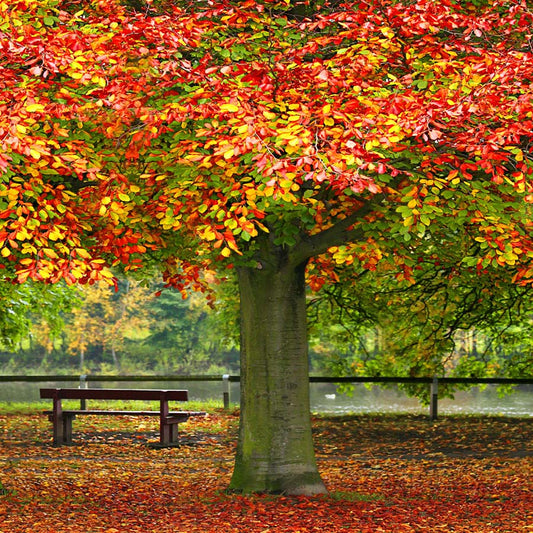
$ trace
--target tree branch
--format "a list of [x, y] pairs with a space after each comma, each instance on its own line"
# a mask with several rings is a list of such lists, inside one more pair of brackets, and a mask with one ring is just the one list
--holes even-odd
[[299, 263], [326, 252], [330, 247], [359, 241], [363, 239], [365, 234], [364, 230], [360, 227], [353, 227], [355, 223], [362, 220], [363, 218], [376, 209], [385, 197], [385, 193], [381, 193], [375, 195], [369, 200], [364, 203], [358, 210], [345, 218], [338, 221], [331, 227], [319, 233], [312, 235], [305, 235], [300, 242], [289, 254], [292, 261]]

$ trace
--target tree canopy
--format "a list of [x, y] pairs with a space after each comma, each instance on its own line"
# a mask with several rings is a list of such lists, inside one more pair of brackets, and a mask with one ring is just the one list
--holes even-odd
[[482, 270], [492, 264], [513, 267], [518, 283], [531, 280], [530, 204], [532, 200], [530, 146], [532, 132], [530, 38], [531, 14], [525, 3], [500, 1], [489, 4], [379, 1], [349, 3], [271, 2], [124, 2], [112, 0], [85, 3], [24, 1], [0, 4], [2, 18], [1, 125], [2, 213], [2, 261], [21, 280], [84, 282], [103, 276], [112, 277], [104, 265], [123, 264], [129, 270], [162, 259], [168, 280], [184, 289], [184, 282], [200, 285], [199, 269], [251, 263], [265, 238], [305, 259], [330, 251], [309, 272], [312, 287], [331, 280], [333, 263], [372, 268], [379, 261], [390, 261], [407, 279], [417, 259], [410, 246], [429, 233], [436, 242], [431, 254], [436, 262], [445, 246], [461, 246], [462, 264]]

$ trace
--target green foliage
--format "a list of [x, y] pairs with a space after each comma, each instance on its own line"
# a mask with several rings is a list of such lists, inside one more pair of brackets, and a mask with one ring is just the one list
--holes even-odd
[[52, 336], [58, 336], [63, 326], [64, 317], [80, 299], [77, 289], [65, 285], [61, 283], [51, 286], [31, 282], [24, 285], [14, 285], [3, 279], [0, 283], [0, 343], [12, 350], [30, 331], [32, 325], [42, 321], [46, 323]]
[[213, 312], [207, 305], [203, 297], [192, 294], [189, 299], [184, 300], [180, 294], [172, 290], [163, 290], [159, 296], [153, 300], [147, 310], [153, 319], [153, 324], [148, 335], [142, 344], [144, 348], [157, 353], [157, 360], [160, 367], [166, 367], [166, 371], [181, 373], [194, 371], [199, 372], [206, 372], [215, 361], [220, 364], [220, 355], [224, 352], [225, 348], [217, 331], [217, 324], [213, 317]]
[[349, 502], [367, 502], [380, 501], [384, 499], [380, 494], [372, 493], [368, 494], [359, 492], [349, 491], [336, 491], [331, 493], [325, 497], [334, 501]]
[[[414, 282], [399, 284], [388, 269], [379, 268], [360, 277], [352, 288], [341, 276], [338, 284], [324, 288], [310, 303], [312, 313], [311, 344], [317, 367], [333, 375], [403, 376], [417, 377], [440, 376], [465, 377], [529, 377], [533, 371], [533, 347], [531, 342], [533, 307], [531, 288], [515, 286], [501, 270], [491, 270], [484, 275], [479, 275], [460, 263], [447, 265], [443, 253], [437, 262], [426, 261], [416, 262], [413, 270]], [[427, 385], [401, 385], [408, 394], [416, 396], [427, 402], [429, 398]], [[454, 391], [468, 386], [440, 386], [439, 393], [442, 397], [451, 396]]]

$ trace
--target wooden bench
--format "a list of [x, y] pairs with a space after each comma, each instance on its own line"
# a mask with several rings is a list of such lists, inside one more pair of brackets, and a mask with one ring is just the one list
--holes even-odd
[[[130, 389], [64, 388], [53, 388], [49, 389], [40, 389], [40, 398], [53, 400], [53, 406], [51, 411], [43, 411], [48, 415], [53, 425], [53, 445], [58, 446], [72, 444], [72, 422], [77, 416], [84, 415], [131, 416], [159, 416], [160, 424], [160, 442], [158, 446], [163, 447], [177, 445], [178, 423], [187, 421], [190, 416], [206, 415], [204, 412], [178, 411], [169, 411], [169, 401], [188, 401], [188, 390]], [[130, 400], [159, 401], [159, 411], [148, 411], [94, 410], [89, 409], [65, 410], [61, 407], [63, 399], [90, 400]]]

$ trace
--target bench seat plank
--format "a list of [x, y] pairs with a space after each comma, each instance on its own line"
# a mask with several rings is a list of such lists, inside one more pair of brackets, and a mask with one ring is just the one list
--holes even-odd
[[[160, 416], [160, 411], [136, 411], [104, 410], [72, 410], [62, 410], [62, 414], [77, 415], [95, 415], [118, 416]], [[180, 416], [185, 419], [191, 416], [196, 416], [205, 415], [205, 412], [172, 411], [170, 411], [167, 416], [171, 417]], [[44, 414], [53, 415], [53, 410], [42, 411]]]

